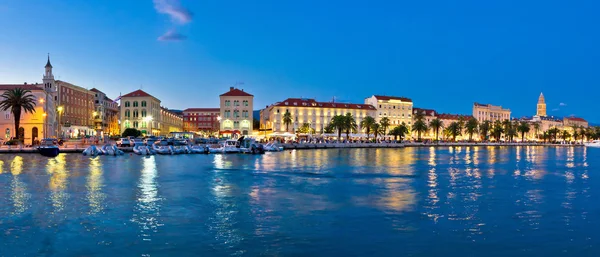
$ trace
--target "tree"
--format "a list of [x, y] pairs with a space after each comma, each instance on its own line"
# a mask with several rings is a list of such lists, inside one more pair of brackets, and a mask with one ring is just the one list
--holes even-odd
[[290, 110], [286, 110], [286, 111], [283, 116], [283, 123], [285, 124], [286, 128], [286, 132], [289, 131], [289, 126], [292, 122], [292, 117], [290, 112], [288, 111]]
[[534, 133], [535, 131], [535, 137], [537, 138], [539, 137], [540, 127], [541, 126], [539, 122], [535, 122], [534, 124], [533, 122]]
[[571, 137], [571, 135], [567, 130], [563, 130], [561, 134], [560, 132], [560, 137], [564, 140], [562, 141], [567, 141], [567, 139]]
[[360, 127], [366, 130], [367, 137], [367, 141], [369, 139], [369, 135], [371, 131], [371, 129], [374, 123], [376, 123], [375, 119], [374, 118], [370, 116], [366, 116], [360, 123]]
[[10, 110], [13, 115], [15, 127], [16, 138], [19, 140], [23, 140], [19, 132], [21, 115], [22, 111], [26, 113], [35, 113], [36, 97], [32, 94], [30, 90], [26, 90], [21, 88], [14, 88], [16, 89], [7, 90], [1, 95], [3, 99], [0, 103], [0, 108], [4, 111]]
[[382, 133], [382, 128], [380, 124], [378, 123], [374, 123], [371, 128], [374, 134], [374, 139], [377, 140], [377, 136]]
[[497, 142], [499, 142], [502, 134], [504, 131], [503, 125], [501, 121], [497, 120], [494, 123], [492, 131], [492, 134]]
[[526, 140], [524, 139], [526, 132], [527, 134], [530, 130], [530, 125], [526, 122], [520, 122], [520, 123], [517, 128], [517, 130], [520, 134], [521, 132], [521, 141], [523, 142]]
[[381, 117], [380, 124], [383, 130], [383, 135], [385, 136], [387, 133], [387, 129], [388, 129], [390, 125], [390, 121], [388, 117], [383, 117], [382, 119]]
[[438, 134], [439, 136], [439, 131], [442, 127], [443, 129], [443, 124], [441, 120], [437, 118], [430, 121], [429, 126], [434, 132], [436, 137], [436, 141], [440, 140], [439, 139]]
[[453, 123], [449, 124], [448, 129], [447, 127], [448, 133], [451, 137], [452, 135], [453, 141], [456, 141], [456, 137], [462, 135], [462, 133], [461, 126], [459, 122], [451, 122]]
[[505, 141], [512, 141], [511, 134], [510, 136], [513, 125], [512, 122], [510, 120], [506, 119], [507, 120], [502, 121], [503, 130], [505, 135]]
[[343, 115], [334, 115], [336, 116], [332, 117], [330, 124], [331, 125], [333, 129], [337, 130], [338, 134], [338, 140], [340, 140], [342, 131], [345, 129], [346, 123], [346, 117]]
[[324, 127], [324, 133], [331, 134], [329, 133], [334, 133], [335, 129], [333, 125], [331, 123], [329, 124], [328, 125]]
[[396, 138], [394, 139], [397, 140], [399, 136], [400, 140], [401, 143], [406, 134], [410, 133], [409, 132], [408, 128], [404, 122], [403, 123], [395, 127], [390, 131], [390, 135], [392, 135]]
[[488, 120], [486, 120], [482, 122], [479, 127], [480, 135], [482, 141], [487, 140], [488, 135], [492, 128], [492, 123]]
[[428, 130], [427, 126], [423, 120], [421, 119], [417, 119], [414, 123], [412, 127], [412, 130], [416, 132], [417, 132], [418, 141], [421, 141], [421, 134], [422, 132], [426, 132]]
[[349, 136], [350, 132], [356, 132], [357, 130], [357, 125], [355, 120], [351, 113], [347, 113], [344, 117], [344, 125], [346, 132], [346, 139], [349, 139]]
[[556, 142], [559, 136], [560, 132], [560, 130], [556, 127], [554, 127], [548, 130], [548, 134], [549, 138], [547, 139], [552, 140], [552, 138], [554, 142]]
[[581, 126], [578, 128], [580, 128], [579, 133], [581, 137], [581, 142], [583, 145], [584, 141], [584, 137], [587, 137], [587, 129], [585, 127]]
[[128, 137], [130, 136], [135, 137], [140, 137], [142, 135], [141, 131], [138, 130], [134, 128], [126, 128], [122, 134], [122, 137]]
[[472, 141], [472, 136], [473, 134], [478, 132], [478, 129], [479, 123], [477, 119], [473, 117], [471, 117], [467, 122], [465, 126], [466, 131], [469, 136], [469, 141]]
[[550, 139], [550, 136], [548, 131], [544, 131], [541, 136], [544, 143], [548, 142], [546, 141]]
[[312, 128], [311, 127], [309, 123], [303, 123], [299, 129], [298, 130], [299, 133], [303, 133], [306, 134], [310, 133], [314, 133], [314, 129]]

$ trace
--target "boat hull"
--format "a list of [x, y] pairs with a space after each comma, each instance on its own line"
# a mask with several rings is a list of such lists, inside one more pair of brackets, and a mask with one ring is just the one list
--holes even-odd
[[43, 156], [48, 157], [55, 157], [59, 155], [60, 151], [58, 147], [42, 147], [38, 149], [40, 154]]

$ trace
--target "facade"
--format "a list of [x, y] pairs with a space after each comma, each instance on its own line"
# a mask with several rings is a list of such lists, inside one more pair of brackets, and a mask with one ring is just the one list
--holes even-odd
[[142, 90], [137, 90], [120, 97], [120, 117], [121, 125], [120, 129], [121, 133], [128, 128], [134, 128], [141, 131], [143, 135], [165, 136], [172, 132], [178, 132], [183, 131], [183, 121], [182, 117], [171, 111], [161, 106], [161, 101], [155, 97]]
[[252, 133], [253, 129], [253, 100], [254, 96], [242, 90], [232, 87], [231, 86], [229, 91], [220, 95], [220, 115], [221, 119], [220, 128], [220, 133], [225, 134], [235, 134], [248, 135]]
[[494, 121], [498, 120], [502, 121], [511, 119], [511, 112], [509, 109], [505, 109], [500, 106], [495, 106], [490, 104], [486, 104], [474, 103], [473, 106], [473, 116], [480, 122], [486, 121], [490, 121], [494, 122]]
[[538, 99], [536, 116], [547, 116], [546, 106], [545, 99], [542, 92], [540, 95]]
[[[35, 140], [39, 140], [45, 137], [54, 137], [56, 134], [55, 122], [48, 113], [49, 110], [54, 110], [53, 101], [46, 105], [49, 101], [44, 100], [53, 98], [52, 92], [48, 92], [44, 89], [45, 84], [0, 84], [0, 95], [4, 93], [5, 91], [20, 88], [26, 90], [30, 90], [37, 100], [34, 113], [30, 113], [22, 112], [20, 119], [20, 126], [18, 130], [20, 134], [20, 138], [24, 139], [23, 143], [28, 145], [33, 144]], [[0, 117], [0, 136], [6, 141], [17, 136], [15, 129], [14, 117], [10, 109], [2, 112], [2, 117]]]
[[56, 82], [57, 88], [59, 119], [62, 130], [61, 133], [61, 137], [66, 137], [70, 138], [75, 137], [82, 137], [86, 135], [95, 135], [94, 126], [94, 121], [93, 112], [95, 111], [94, 100], [94, 92], [91, 91], [64, 81], [57, 80]]
[[[273, 132], [294, 132], [298, 129], [305, 123], [309, 124], [310, 128], [314, 129], [316, 134], [323, 134], [325, 129], [335, 115], [345, 115], [349, 112], [354, 118], [361, 131], [360, 125], [361, 121], [367, 116], [375, 117], [377, 110], [374, 106], [366, 104], [357, 104], [326, 102], [318, 102], [314, 99], [296, 98], [289, 98], [285, 100], [274, 104], [267, 107], [261, 111], [261, 129], [272, 129]], [[283, 117], [286, 112], [291, 113], [292, 123], [287, 126], [283, 121]]]
[[36, 84], [0, 84], [0, 95], [8, 90], [12, 90], [18, 88], [31, 91], [31, 92], [37, 100], [34, 113], [21, 113], [19, 130], [15, 131], [14, 116], [10, 110], [2, 111], [2, 117], [0, 117], [0, 137], [6, 140], [17, 137], [17, 132], [23, 140], [23, 144], [33, 144], [35, 140], [52, 137], [56, 137], [58, 130], [56, 119], [56, 102], [57, 98], [56, 91], [56, 82], [53, 75], [53, 69], [49, 57], [45, 66], [45, 71], [42, 78], [42, 84], [34, 83]]
[[407, 125], [411, 125], [413, 121], [412, 120], [412, 113], [413, 103], [411, 99], [403, 97], [386, 96], [378, 95], [374, 95], [370, 97], [365, 99], [365, 104], [374, 106], [377, 110], [377, 111], [374, 117], [378, 123], [382, 119], [380, 118], [387, 117], [390, 121], [390, 129], [394, 127], [403, 123], [403, 122]]
[[544, 132], [547, 131], [552, 128], [557, 128], [561, 129], [565, 126], [562, 124], [564, 124], [562, 119], [551, 116], [535, 116], [532, 120], [532, 122], [538, 122], [540, 125], [540, 132]]
[[94, 88], [90, 90], [94, 93], [94, 104], [95, 108], [93, 113], [94, 119], [94, 128], [97, 132], [97, 135], [105, 135], [112, 136], [120, 134], [119, 121], [119, 107], [117, 103], [111, 99], [106, 96], [104, 92]]
[[172, 132], [183, 132], [183, 117], [176, 112], [175, 112], [161, 106], [160, 122], [157, 124], [160, 131], [159, 135], [165, 136]]
[[184, 131], [197, 132], [214, 132], [219, 131], [220, 108], [187, 108], [183, 112]]
[[[416, 120], [416, 118], [419, 114], [423, 116], [423, 120], [428, 127], [431, 121], [437, 118], [437, 113], [435, 110], [429, 109], [417, 108], [413, 108], [413, 125]], [[421, 134], [422, 138], [435, 138], [435, 133], [436, 132], [431, 129], [429, 129], [427, 133]], [[412, 132], [412, 134], [416, 135], [416, 132]], [[440, 134], [443, 131], [439, 131]]]
[[585, 119], [577, 117], [566, 117], [564, 118], [563, 119], [563, 125], [566, 127], [571, 127], [575, 126], [587, 128], [589, 125], [587, 121]]
[[120, 103], [120, 122], [121, 120], [120, 132], [123, 133], [128, 128], [134, 128], [141, 131], [144, 135], [160, 135], [161, 131], [159, 126], [161, 114], [162, 109], [160, 105], [160, 100], [142, 90], [137, 90], [121, 96]]

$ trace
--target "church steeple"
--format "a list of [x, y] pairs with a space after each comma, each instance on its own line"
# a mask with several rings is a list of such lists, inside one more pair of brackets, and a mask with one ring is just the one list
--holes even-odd
[[543, 93], [541, 93], [538, 99], [537, 107], [537, 111], [536, 115], [539, 116], [547, 116], [545, 99]]
[[53, 68], [50, 61], [49, 55], [48, 53], [48, 58], [47, 63], [45, 67], [46, 68]]

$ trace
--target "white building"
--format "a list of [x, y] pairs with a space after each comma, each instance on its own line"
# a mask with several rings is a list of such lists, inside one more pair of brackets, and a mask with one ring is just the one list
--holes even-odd
[[220, 95], [220, 133], [232, 135], [235, 134], [248, 135], [252, 133], [253, 129], [253, 100], [254, 96], [242, 90], [232, 87], [231, 86], [229, 91]]
[[509, 109], [505, 109], [500, 106], [495, 106], [490, 104], [486, 104], [474, 103], [473, 106], [473, 115], [479, 122], [488, 121], [494, 121], [498, 120], [502, 121], [511, 119], [511, 112]]
[[412, 114], [413, 102], [411, 99], [404, 97], [386, 96], [378, 95], [374, 95], [365, 99], [365, 104], [371, 105], [375, 107], [377, 111], [374, 117], [378, 123], [383, 117], [387, 117], [390, 121], [390, 128], [392, 128], [403, 123], [403, 122], [407, 125], [412, 125]]

